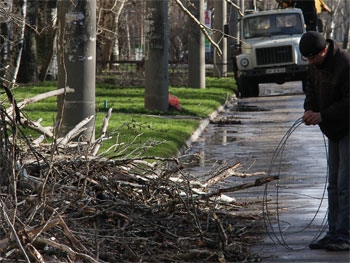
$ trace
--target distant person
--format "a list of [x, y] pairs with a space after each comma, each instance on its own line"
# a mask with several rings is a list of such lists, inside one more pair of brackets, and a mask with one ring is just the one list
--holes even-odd
[[315, 6], [317, 14], [320, 14], [322, 12], [326, 12], [331, 13], [332, 11], [326, 4], [323, 0], [316, 0], [315, 2]]
[[309, 245], [310, 249], [325, 249], [333, 251], [340, 251], [349, 250], [349, 226], [350, 222], [349, 217], [349, 187], [350, 183], [349, 166], [349, 71], [350, 56], [349, 53], [341, 49], [334, 40], [324, 38], [320, 33], [313, 31], [309, 31], [302, 36], [299, 45], [301, 54], [309, 60], [309, 71], [305, 91], [304, 112], [302, 119], [306, 125], [318, 125], [328, 139], [328, 170], [329, 174], [328, 185], [328, 230], [326, 235], [321, 239]]
[[313, 31], [317, 30], [319, 32], [323, 32], [323, 23], [322, 19], [319, 18], [319, 14], [323, 13], [321, 12], [326, 12], [331, 13], [332, 11], [331, 10], [326, 4], [323, 0], [276, 0], [278, 4], [278, 7], [283, 9], [286, 8], [290, 8], [292, 7], [299, 8], [302, 10], [306, 26], [306, 30], [309, 31]]
[[323, 0], [315, 0], [315, 5], [317, 16], [317, 26], [318, 32], [323, 32], [323, 22], [321, 18], [318, 16], [323, 12], [328, 12], [330, 15], [332, 12], [332, 11], [326, 4]]

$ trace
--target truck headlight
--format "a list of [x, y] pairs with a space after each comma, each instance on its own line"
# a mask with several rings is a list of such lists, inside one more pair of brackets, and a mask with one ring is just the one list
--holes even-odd
[[249, 60], [245, 58], [240, 61], [240, 65], [243, 67], [247, 67], [249, 64]]

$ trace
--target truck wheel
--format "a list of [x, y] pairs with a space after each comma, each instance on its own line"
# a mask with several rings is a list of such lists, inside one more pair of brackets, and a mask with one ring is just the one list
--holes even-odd
[[259, 95], [259, 86], [257, 82], [251, 79], [241, 77], [240, 79], [239, 77], [238, 88], [241, 97], [258, 97]]
[[250, 85], [250, 97], [258, 97], [259, 95], [259, 84], [256, 82], [252, 82]]

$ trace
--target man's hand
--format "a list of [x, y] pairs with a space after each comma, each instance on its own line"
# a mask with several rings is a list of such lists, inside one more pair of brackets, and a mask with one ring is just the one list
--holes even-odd
[[316, 125], [322, 122], [322, 118], [320, 113], [318, 112], [314, 112], [310, 110], [309, 110], [305, 112], [302, 118], [303, 122], [307, 125]]

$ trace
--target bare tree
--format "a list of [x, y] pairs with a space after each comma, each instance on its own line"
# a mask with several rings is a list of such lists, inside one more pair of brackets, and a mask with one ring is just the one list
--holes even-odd
[[27, 1], [25, 0], [21, 2], [14, 2], [13, 4], [11, 0], [7, 2], [8, 9], [2, 8], [0, 9], [7, 21], [8, 25], [4, 26], [6, 29], [6, 35], [2, 37], [4, 41], [4, 47], [7, 52], [2, 54], [9, 57], [4, 58], [3, 56], [2, 60], [7, 62], [3, 69], [4, 70], [3, 77], [3, 81], [10, 82], [13, 86], [16, 82], [17, 78], [23, 50], [23, 46], [27, 13]]
[[56, 79], [57, 77], [56, 59], [57, 57], [57, 40], [56, 36], [57, 32], [57, 1], [53, 0], [51, 1], [38, 1], [38, 33], [37, 37], [38, 59], [38, 72], [40, 81]]
[[120, 38], [119, 29], [120, 23], [119, 23], [121, 15], [125, 7], [126, 0], [121, 0], [101, 1], [97, 1], [97, 55], [100, 61], [98, 70], [101, 71], [108, 67], [110, 68], [112, 65], [106, 62], [110, 61], [114, 61], [119, 59], [119, 36]]
[[344, 24], [344, 34], [343, 47], [344, 49], [348, 49], [349, 38], [350, 22], [350, 8], [348, 3], [345, 3], [344, 6], [344, 13], [343, 17], [344, 21], [343, 26]]
[[349, 27], [350, 11], [348, 2], [343, 0], [324, 0], [325, 4], [330, 8], [331, 12], [323, 12], [319, 15], [323, 22], [324, 26], [324, 31], [327, 38], [332, 38], [339, 42], [343, 42], [343, 48], [348, 49]]

